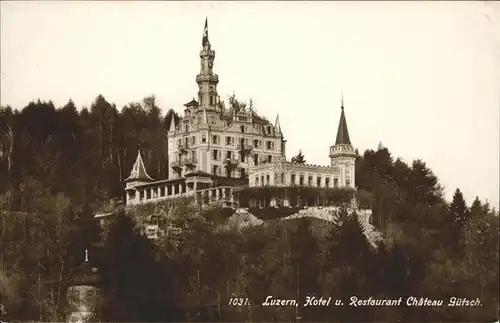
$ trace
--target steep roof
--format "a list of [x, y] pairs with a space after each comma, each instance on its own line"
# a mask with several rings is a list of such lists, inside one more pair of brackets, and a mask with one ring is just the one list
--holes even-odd
[[139, 149], [138, 154], [136, 160], [132, 168], [132, 170], [129, 176], [125, 181], [126, 182], [136, 180], [149, 181], [153, 181], [153, 179], [147, 174], [142, 158], [141, 154]]
[[197, 101], [193, 98], [191, 101], [183, 105], [186, 107], [191, 107], [193, 106], [198, 107], [199, 105]]
[[88, 259], [88, 252], [86, 249], [86, 258], [82, 264], [78, 267], [73, 270], [70, 276], [69, 282], [69, 286], [83, 286], [81, 285], [89, 286], [96, 285], [101, 282], [101, 277], [99, 273], [97, 268], [92, 266]]
[[279, 120], [279, 113], [276, 118], [275, 125], [274, 124], [275, 130], [277, 133], [281, 133], [281, 128]]
[[335, 145], [344, 144], [351, 145], [351, 143], [348, 131], [346, 119], [344, 111], [344, 107], [342, 105], [341, 109], [341, 113], [337, 134]]

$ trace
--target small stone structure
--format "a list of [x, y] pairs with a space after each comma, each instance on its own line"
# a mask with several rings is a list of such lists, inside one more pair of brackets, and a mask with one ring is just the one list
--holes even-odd
[[72, 323], [79, 323], [88, 322], [94, 319], [96, 314], [96, 309], [99, 303], [99, 290], [100, 276], [96, 267], [92, 267], [88, 260], [88, 251], [86, 250], [86, 257], [83, 263], [75, 272], [75, 274], [72, 278], [67, 290], [67, 294], [68, 302], [71, 306], [71, 310], [67, 318], [67, 322]]

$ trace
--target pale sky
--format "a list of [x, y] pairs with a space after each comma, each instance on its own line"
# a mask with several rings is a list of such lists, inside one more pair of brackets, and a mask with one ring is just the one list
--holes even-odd
[[164, 112], [171, 108], [179, 112], [197, 93], [195, 77], [199, 70], [199, 58], [204, 20], [208, 17], [210, 42], [216, 53], [214, 68], [220, 79], [218, 91], [224, 101], [234, 90], [238, 98], [255, 100], [257, 111], [273, 121], [278, 113], [287, 143], [288, 159], [302, 148], [308, 163], [329, 164], [329, 146], [334, 143], [340, 112], [340, 99], [342, 91], [351, 140], [359, 150], [376, 149], [380, 140], [394, 155], [410, 163], [415, 157], [425, 160], [445, 187], [447, 199], [458, 186], [470, 204], [476, 195], [499, 208], [500, 5], [500, 3], [470, 2], [175, 2], [90, 1], [14, 2], [1, 1], [0, 5], [1, 23], [1, 104], [20, 109], [34, 99], [53, 100], [57, 106], [63, 106], [71, 97], [78, 107], [89, 106], [99, 93], [119, 107], [153, 93]]

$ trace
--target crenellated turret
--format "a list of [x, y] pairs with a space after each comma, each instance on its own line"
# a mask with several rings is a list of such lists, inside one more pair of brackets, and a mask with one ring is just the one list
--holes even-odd
[[341, 186], [355, 188], [355, 162], [356, 154], [350, 140], [346, 119], [344, 111], [343, 101], [342, 99], [341, 110], [341, 114], [336, 139], [335, 145], [331, 146], [329, 156], [331, 159], [331, 165], [339, 168], [341, 172], [339, 181]]

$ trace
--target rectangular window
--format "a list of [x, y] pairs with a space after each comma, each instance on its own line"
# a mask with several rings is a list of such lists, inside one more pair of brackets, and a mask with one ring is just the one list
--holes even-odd
[[194, 145], [196, 144], [196, 138], [197, 137], [193, 136], [191, 138], [191, 144]]
[[146, 192], [146, 199], [151, 199], [151, 189], [147, 189]]
[[213, 135], [212, 138], [212, 143], [215, 144], [219, 144], [219, 136], [215, 135]]
[[325, 179], [325, 185], [328, 189], [330, 186], [330, 178], [328, 177], [326, 178]]
[[334, 178], [334, 187], [337, 188], [338, 186], [338, 178]]
[[266, 185], [270, 185], [270, 176], [268, 173], [266, 176]]
[[129, 191], [128, 194], [129, 199], [131, 200], [135, 198], [135, 191]]
[[351, 183], [350, 178], [346, 178], [346, 186], [349, 187], [350, 187]]
[[158, 189], [157, 188], [153, 188], [153, 198], [157, 198], [158, 196]]
[[226, 141], [226, 145], [233, 145], [232, 137], [227, 136], [226, 138], [225, 136]]
[[299, 180], [299, 185], [302, 186], [304, 185], [304, 175], [300, 175]]
[[296, 174], [291, 174], [291, 185], [295, 185], [296, 183]]
[[272, 162], [272, 157], [273, 156], [269, 155], [267, 157], [267, 162], [270, 163]]
[[266, 141], [266, 149], [270, 150], [271, 148], [271, 142], [270, 141]]
[[317, 177], [317, 187], [321, 187], [321, 177]]
[[212, 168], [212, 172], [215, 176], [217, 173], [217, 165], [213, 165]]
[[264, 186], [265, 185], [264, 176], [261, 176], [261, 185]]
[[313, 176], [308, 176], [308, 185], [311, 186], [313, 185]]
[[283, 184], [285, 184], [285, 174], [283, 173], [281, 173], [280, 178], [281, 176], [280, 181], [280, 183]]
[[206, 141], [207, 139], [205, 134], [203, 134], [202, 137], [202, 143], [206, 143]]
[[165, 187], [163, 186], [161, 187], [160, 188], [160, 195], [161, 197], [165, 196]]
[[255, 176], [255, 186], [259, 186], [259, 177], [257, 176]]
[[215, 149], [214, 148], [213, 153], [212, 159], [215, 160], [219, 160], [220, 158], [219, 150]]
[[144, 198], [144, 190], [141, 190], [139, 191], [140, 195], [140, 199], [143, 200]]

